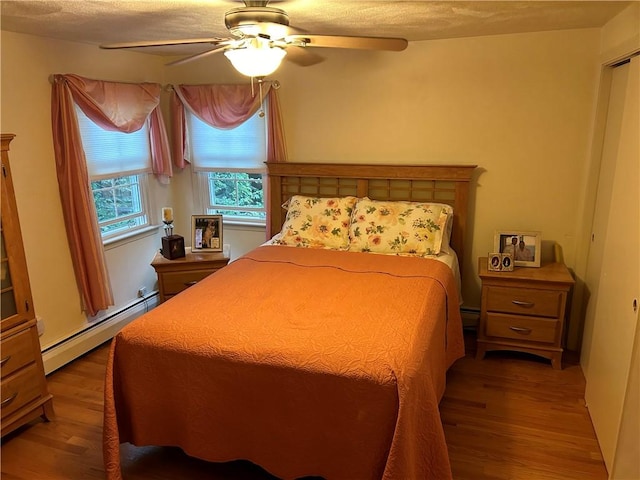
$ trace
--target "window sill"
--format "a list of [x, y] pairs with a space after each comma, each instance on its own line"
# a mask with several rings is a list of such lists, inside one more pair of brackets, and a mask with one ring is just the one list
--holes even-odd
[[239, 220], [228, 220], [224, 219], [224, 225], [237, 230], [245, 229], [252, 230], [265, 230], [266, 226], [266, 223], [246, 222]]
[[122, 235], [104, 240], [103, 239], [103, 243], [105, 250], [109, 250], [120, 246], [146, 237], [155, 235], [161, 227], [160, 225], [152, 225], [144, 228], [122, 234]]

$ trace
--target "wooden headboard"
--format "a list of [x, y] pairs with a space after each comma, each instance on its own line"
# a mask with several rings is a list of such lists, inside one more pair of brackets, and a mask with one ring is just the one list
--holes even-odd
[[271, 232], [275, 234], [280, 231], [286, 216], [286, 211], [280, 206], [293, 195], [300, 195], [324, 197], [347, 196], [367, 197], [377, 200], [426, 201], [450, 204], [454, 210], [454, 220], [451, 238], [451, 244], [458, 256], [461, 272], [463, 267], [468, 210], [469, 186], [475, 165], [402, 165], [356, 164], [300, 163], [288, 162], [284, 163], [267, 163], [270, 194], [270, 204], [268, 208]]

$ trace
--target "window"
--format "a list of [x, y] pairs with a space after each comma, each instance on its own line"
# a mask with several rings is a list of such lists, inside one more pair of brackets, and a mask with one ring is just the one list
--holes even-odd
[[103, 240], [114, 238], [150, 225], [146, 197], [148, 175], [151, 170], [151, 156], [148, 123], [137, 132], [127, 133], [105, 130], [90, 120], [77, 105], [76, 112], [88, 169], [99, 226]]
[[266, 108], [256, 113], [244, 123], [233, 129], [220, 129], [210, 126], [188, 110], [185, 112], [189, 139], [189, 144], [193, 169], [198, 178], [199, 191], [204, 213], [209, 214], [221, 214], [225, 216], [225, 220], [264, 224], [266, 218], [263, 183], [264, 178], [267, 143], [267, 125]]
[[210, 172], [206, 174], [207, 180], [207, 191], [209, 202], [206, 208], [206, 214], [220, 214], [230, 217], [241, 218], [247, 220], [265, 220], [265, 214], [263, 188], [263, 175], [259, 173], [231, 172]]
[[146, 178], [141, 175], [130, 175], [125, 176], [92, 181], [91, 186], [100, 229], [103, 236], [129, 230], [133, 228], [147, 225], [147, 217], [144, 213], [142, 198], [143, 182]]

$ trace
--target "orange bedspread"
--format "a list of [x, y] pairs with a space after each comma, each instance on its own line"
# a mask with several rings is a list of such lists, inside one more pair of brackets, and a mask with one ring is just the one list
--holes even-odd
[[452, 477], [438, 405], [444, 391], [446, 369], [465, 353], [455, 280], [449, 268], [437, 260], [263, 245], [131, 323], [114, 338], [106, 377], [104, 427], [104, 456], [108, 479], [121, 479], [119, 448], [121, 441], [141, 445], [180, 446], [187, 454], [210, 461], [251, 460], [278, 477], [289, 479], [315, 474], [330, 479], [444, 479]]

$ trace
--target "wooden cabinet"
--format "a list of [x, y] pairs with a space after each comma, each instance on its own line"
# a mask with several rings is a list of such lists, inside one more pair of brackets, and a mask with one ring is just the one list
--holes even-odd
[[47, 420], [53, 417], [52, 397], [48, 392], [44, 371], [27, 269], [15, 200], [8, 155], [9, 145], [14, 136], [2, 134], [1, 139], [2, 166], [1, 219], [1, 330], [0, 345], [1, 399], [0, 408], [2, 437], [29, 421], [41, 415]]
[[163, 302], [191, 286], [212, 273], [222, 268], [227, 265], [229, 261], [229, 257], [220, 252], [201, 252], [195, 253], [187, 250], [186, 256], [179, 259], [169, 260], [164, 257], [158, 252], [155, 256], [151, 264], [155, 270], [158, 276], [158, 282], [160, 294], [160, 302]]
[[567, 299], [574, 281], [570, 273], [564, 264], [558, 263], [546, 264], [539, 268], [516, 267], [513, 272], [496, 272], [487, 270], [487, 258], [480, 258], [478, 271], [482, 282], [482, 301], [478, 337], [477, 358], [482, 359], [486, 351], [497, 350], [512, 350], [530, 353], [550, 359], [554, 368], [561, 369], [562, 342], [566, 313]]

